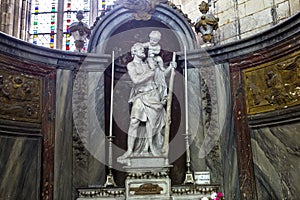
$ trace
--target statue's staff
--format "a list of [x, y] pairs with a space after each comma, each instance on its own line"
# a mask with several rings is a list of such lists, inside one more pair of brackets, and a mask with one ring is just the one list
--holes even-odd
[[[166, 117], [165, 131], [164, 148], [163, 147], [165, 155], [167, 158], [169, 151], [169, 137], [170, 133], [171, 115], [171, 108], [172, 102], [173, 90], [174, 82], [175, 72], [175, 68], [173, 67], [172, 66], [171, 71], [169, 83], [169, 88], [167, 100]], [[173, 54], [172, 62], [175, 62], [176, 60], [176, 54], [174, 51]]]

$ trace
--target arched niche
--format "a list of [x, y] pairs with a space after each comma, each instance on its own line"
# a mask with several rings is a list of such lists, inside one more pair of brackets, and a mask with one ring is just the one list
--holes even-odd
[[[114, 158], [123, 154], [126, 149], [127, 134], [130, 115], [130, 105], [128, 105], [128, 99], [131, 87], [129, 78], [126, 72], [126, 64], [131, 60], [130, 50], [133, 44], [137, 42], [149, 42], [149, 33], [153, 30], [157, 30], [161, 32], [162, 36], [160, 43], [161, 47], [161, 55], [167, 67], [172, 58], [172, 52], [182, 52], [186, 46], [187, 52], [196, 48], [196, 41], [194, 33], [184, 17], [178, 12], [172, 8], [166, 5], [158, 5], [150, 20], [144, 21], [134, 19], [133, 12], [121, 6], [116, 7], [96, 24], [89, 42], [88, 52], [98, 55], [106, 54], [110, 54], [115, 50], [115, 59], [114, 92], [116, 95], [114, 99], [114, 109], [117, 114], [113, 116], [113, 133], [115, 137], [114, 142]], [[170, 148], [179, 150], [171, 155], [169, 159], [174, 165], [171, 175], [173, 184], [180, 184], [184, 175], [181, 171], [185, 165], [184, 153], [186, 149], [182, 133], [184, 132], [184, 122], [181, 117], [183, 112], [184, 99], [183, 88], [183, 76], [181, 76], [181, 67], [178, 67], [174, 83], [174, 97], [172, 109], [173, 120], [172, 121], [170, 139]], [[103, 79], [99, 80], [98, 87], [104, 94], [104, 102], [96, 102], [99, 108], [101, 103], [105, 111], [103, 116], [103, 112], [97, 113], [97, 117], [107, 128], [109, 125], [111, 81], [111, 64], [109, 63], [103, 74]], [[114, 163], [115, 173], [115, 180], [118, 185], [123, 185], [125, 180], [125, 175], [122, 171], [122, 167], [119, 163]], [[108, 129], [106, 129], [106, 135], [108, 135]], [[177, 56], [178, 61], [181, 59]], [[100, 92], [99, 94], [95, 96], [100, 96]]]
[[[188, 50], [193, 50], [196, 46], [196, 39], [194, 33], [184, 17], [177, 11], [167, 5], [161, 4], [156, 7], [156, 10], [153, 14], [151, 19], [147, 21], [139, 21], [134, 19], [133, 12], [121, 6], [117, 6], [98, 22], [94, 28], [89, 43], [88, 52], [99, 54], [110, 54], [112, 50], [117, 50], [121, 54], [130, 51], [130, 47], [136, 42], [145, 42], [149, 40], [148, 35], [152, 29], [159, 29], [162, 33], [162, 41], [161, 39], [162, 49], [169, 51], [183, 51], [184, 47]], [[114, 49], [117, 44], [121, 49]]]

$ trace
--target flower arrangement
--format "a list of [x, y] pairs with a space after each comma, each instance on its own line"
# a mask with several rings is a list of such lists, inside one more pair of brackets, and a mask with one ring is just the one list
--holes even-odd
[[211, 194], [211, 197], [204, 197], [200, 200], [224, 200], [224, 196], [222, 192], [216, 192], [218, 193], [215, 192]]

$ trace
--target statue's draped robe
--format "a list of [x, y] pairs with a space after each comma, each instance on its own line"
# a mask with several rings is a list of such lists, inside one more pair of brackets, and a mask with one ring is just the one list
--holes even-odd
[[[134, 150], [134, 154], [138, 155], [145, 151], [144, 150], [148, 141], [147, 137], [152, 137], [153, 146], [157, 152], [162, 152], [164, 137], [165, 115], [165, 109], [162, 107], [161, 96], [158, 85], [154, 82], [157, 82], [157, 76], [153, 76], [150, 80], [137, 84], [132, 88], [129, 99], [129, 103], [132, 103], [131, 118], [135, 118], [141, 121], [138, 131], [137, 137], [135, 141]], [[150, 69], [147, 63], [145, 63], [138, 65], [132, 62], [128, 69], [130, 77], [138, 79], [148, 73]], [[165, 77], [159, 76], [163, 79]], [[147, 130], [149, 131], [147, 135]]]

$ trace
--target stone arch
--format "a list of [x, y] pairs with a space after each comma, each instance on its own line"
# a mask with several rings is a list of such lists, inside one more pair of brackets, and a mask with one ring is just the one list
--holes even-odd
[[[144, 21], [135, 21], [133, 14], [133, 12], [121, 6], [117, 6], [100, 21], [96, 25], [92, 33], [89, 43], [88, 52], [100, 54], [104, 54], [107, 47], [107, 41], [115, 34], [116, 30], [126, 23], [130, 23], [131, 21], [142, 22]], [[167, 5], [161, 4], [156, 7], [156, 10], [153, 14], [151, 20], [172, 31], [176, 38], [179, 47], [178, 47], [177, 51], [183, 51], [185, 45], [188, 50], [192, 50], [196, 48], [196, 38], [194, 33], [190, 26], [186, 20], [179, 12]]]

